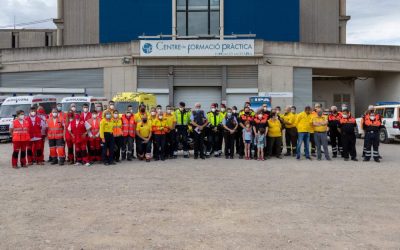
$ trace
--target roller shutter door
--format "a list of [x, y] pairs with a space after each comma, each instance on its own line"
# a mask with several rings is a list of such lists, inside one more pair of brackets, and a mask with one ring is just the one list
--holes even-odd
[[[64, 88], [79, 89], [86, 88], [86, 94], [94, 96], [104, 96], [104, 80], [103, 69], [83, 69], [81, 70], [73, 70], [51, 71], [28, 72], [8, 73], [4, 73], [0, 74], [0, 87], [11, 88]], [[51, 92], [46, 94], [52, 94]]]
[[295, 68], [294, 71], [294, 92], [293, 90], [294, 97], [294, 101], [293, 99], [294, 104], [297, 108], [297, 110], [304, 110], [305, 106], [310, 105], [312, 102], [312, 80], [313, 82], [312, 75], [312, 69], [308, 68]]
[[227, 106], [230, 107], [236, 106], [239, 109], [237, 110], [241, 110], [244, 106], [244, 103], [248, 101], [249, 101], [249, 97], [258, 96], [258, 93], [253, 93], [251, 94], [227, 94]]
[[157, 104], [161, 105], [164, 107], [169, 104], [168, 83], [169, 67], [138, 67], [138, 91], [141, 92], [151, 93], [155, 95], [157, 99]]
[[227, 88], [258, 88], [258, 66], [227, 66]]
[[222, 86], [222, 67], [215, 67], [199, 66], [194, 67], [174, 67], [174, 86]]
[[174, 106], [178, 108], [180, 102], [182, 101], [186, 103], [186, 107], [190, 108], [194, 108], [195, 103], [200, 102], [203, 110], [209, 110], [211, 104], [216, 103], [221, 104], [221, 87], [176, 87], [174, 91]]
[[153, 94], [156, 96], [157, 100], [157, 104], [162, 106], [165, 109], [166, 106], [169, 105], [169, 94]]

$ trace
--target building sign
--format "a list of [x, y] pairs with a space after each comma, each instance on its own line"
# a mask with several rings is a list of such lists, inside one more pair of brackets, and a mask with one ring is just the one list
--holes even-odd
[[254, 40], [156, 40], [158, 41], [150, 40], [142, 40], [140, 43], [140, 56], [145, 57], [237, 57], [244, 56], [242, 57], [254, 56]]
[[263, 96], [275, 98], [293, 98], [293, 92], [262, 92], [258, 94], [261, 96]]
[[256, 97], [251, 97], [249, 98], [251, 107], [253, 110], [257, 110], [261, 108], [264, 104], [266, 104], [268, 109], [270, 110], [272, 107], [271, 99], [270, 97], [266, 97], [258, 96]]

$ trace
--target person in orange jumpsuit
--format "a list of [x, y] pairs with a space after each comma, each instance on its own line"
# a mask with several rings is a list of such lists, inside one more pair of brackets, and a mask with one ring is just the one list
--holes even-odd
[[25, 118], [24, 111], [21, 110], [16, 113], [17, 117], [10, 126], [10, 134], [12, 134], [13, 147], [12, 162], [12, 167], [17, 170], [18, 166], [18, 160], [20, 160], [21, 167], [27, 167], [26, 154], [27, 146], [30, 141], [30, 136], [29, 132], [30, 126], [29, 122]]
[[52, 165], [60, 164], [60, 166], [64, 165], [65, 161], [65, 121], [59, 113], [57, 109], [53, 109], [50, 117], [47, 121], [47, 136], [49, 141], [50, 155], [50, 160]]

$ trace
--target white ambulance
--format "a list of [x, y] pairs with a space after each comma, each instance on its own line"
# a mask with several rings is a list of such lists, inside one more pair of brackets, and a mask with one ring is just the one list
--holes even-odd
[[[378, 103], [378, 105], [374, 107], [377, 114], [381, 115], [383, 125], [380, 131], [380, 143], [390, 143], [396, 139], [400, 139], [400, 103], [392, 102], [394, 103], [381, 102], [383, 103]], [[361, 118], [356, 119], [357, 123], [357, 128], [359, 137], [361, 137], [365, 134], [361, 128]]]
[[0, 108], [1, 106], [8, 97], [9, 96], [0, 96]]
[[9, 128], [15, 117], [17, 111], [22, 110], [28, 115], [31, 107], [36, 107], [36, 108], [40, 106], [44, 108], [46, 114], [49, 114], [53, 108], [55, 108], [57, 103], [57, 99], [55, 96], [45, 95], [36, 95], [32, 96], [22, 96], [8, 97], [3, 103], [0, 108], [0, 141], [9, 140], [12, 138], [9, 132]]
[[107, 98], [103, 97], [83, 96], [81, 97], [67, 97], [63, 98], [61, 102], [62, 106], [62, 111], [67, 113], [70, 109], [70, 105], [74, 103], [76, 107], [77, 112], [82, 112], [83, 106], [86, 103], [89, 107], [90, 112], [94, 111], [95, 109], [95, 104], [97, 103], [101, 103], [103, 108], [107, 103]]

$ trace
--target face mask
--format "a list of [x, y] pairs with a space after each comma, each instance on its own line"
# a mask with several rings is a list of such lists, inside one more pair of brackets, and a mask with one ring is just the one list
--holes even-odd
[[31, 116], [35, 116], [36, 114], [36, 112], [31, 112], [30, 114]]
[[258, 117], [260, 119], [262, 119], [263, 115], [261, 114], [259, 114]]
[[142, 119], [143, 123], [147, 123], [147, 119]]
[[52, 114], [55, 119], [58, 115], [58, 113], [54, 112]]
[[156, 112], [152, 111], [154, 112], [151, 112], [151, 115], [154, 116], [156, 115]]
[[274, 118], [276, 117], [276, 113], [271, 113], [271, 117]]
[[250, 114], [250, 111], [245, 111], [245, 114], [248, 115]]
[[234, 115], [235, 114], [237, 113], [237, 110], [234, 110], [232, 111]]
[[111, 119], [111, 115], [109, 114], [107, 114], [106, 117], [107, 119]]
[[101, 112], [102, 108], [100, 107], [96, 107], [96, 111]]
[[182, 108], [179, 108], [180, 111], [184, 111], [184, 108], [180, 107]]
[[323, 114], [323, 112], [318, 112], [318, 114], [317, 112], [318, 116], [322, 116]]
[[114, 110], [113, 109], [116, 107], [114, 105], [110, 105], [110, 109]]
[[126, 115], [127, 117], [131, 117], [131, 113], [127, 113]]
[[347, 119], [348, 117], [348, 115], [343, 114], [343, 118]]
[[145, 112], [145, 108], [142, 108], [141, 107], [140, 112], [144, 113]]
[[226, 116], [231, 117], [232, 115], [232, 113], [230, 112], [226, 114], [228, 115]]
[[162, 118], [163, 120], [163, 116], [161, 114], [158, 118], [161, 120]]
[[19, 119], [22, 120], [24, 120], [25, 116], [26, 115], [22, 114], [20, 116], [19, 114]]
[[97, 114], [93, 114], [92, 117], [94, 119], [98, 118], [97, 117]]
[[227, 110], [225, 108], [221, 108], [221, 112], [225, 112]]
[[265, 111], [267, 111], [267, 107], [263, 107], [263, 111], [267, 112]]
[[57, 110], [60, 111], [62, 110], [62, 107], [61, 106], [57, 106]]
[[376, 119], [375, 115], [371, 115], [370, 118], [370, 120], [374, 121]]
[[85, 113], [88, 112], [88, 108], [83, 108], [83, 110]]
[[250, 128], [250, 125], [246, 125], [246, 128]]
[[71, 107], [71, 110], [75, 112], [76, 111], [76, 107]]
[[171, 110], [167, 110], [166, 112], [167, 114], [171, 114], [173, 112]]
[[296, 110], [292, 109], [291, 111], [292, 113], [296, 113]]
[[114, 118], [118, 118], [120, 116], [118, 114], [114, 114], [113, 116]]
[[212, 112], [216, 112], [216, 109], [214, 108], [211, 109]]

